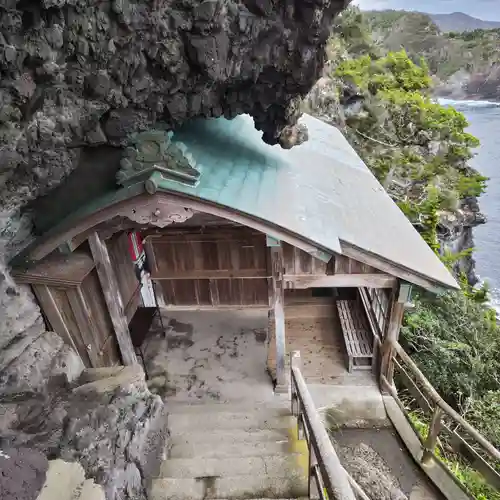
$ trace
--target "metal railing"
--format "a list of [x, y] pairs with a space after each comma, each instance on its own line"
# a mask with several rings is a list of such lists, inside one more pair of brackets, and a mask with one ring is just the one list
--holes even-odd
[[[393, 344], [392, 369], [396, 378], [399, 386], [407, 390], [410, 397], [429, 419], [428, 431], [426, 438], [419, 435], [423, 452], [421, 460], [424, 466], [434, 460], [440, 461], [443, 466], [447, 467], [436, 452], [440, 447], [444, 447], [461, 458], [484, 477], [485, 481], [496, 489], [500, 489], [500, 451], [491, 444], [488, 440], [449, 405], [442, 398], [398, 342]], [[408, 410], [394, 384], [390, 382], [385, 375], [381, 373], [381, 384], [384, 389], [391, 394], [403, 412], [408, 416]]]
[[325, 427], [311, 397], [304, 379], [300, 370], [300, 351], [293, 351], [290, 360], [291, 374], [291, 413], [297, 417], [299, 440], [303, 435], [307, 443], [309, 460], [308, 473], [308, 495], [311, 499], [311, 482], [314, 478], [318, 496], [323, 500], [370, 500], [359, 486], [342, 466]]

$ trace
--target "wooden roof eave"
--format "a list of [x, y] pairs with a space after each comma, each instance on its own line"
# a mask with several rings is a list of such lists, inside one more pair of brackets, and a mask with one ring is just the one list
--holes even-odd
[[143, 183], [138, 183], [97, 199], [69, 215], [58, 224], [39, 237], [22, 252], [13, 257], [10, 262], [11, 267], [21, 270], [26, 269], [47, 256], [58, 248], [72, 249], [72, 245], [67, 245], [71, 240], [103, 223], [132, 210], [137, 204], [156, 206], [162, 203], [175, 204], [197, 212], [202, 212], [223, 218], [259, 231], [297, 247], [317, 258], [326, 262], [333, 256], [333, 252], [318, 247], [312, 243], [279, 227], [236, 210], [185, 195], [174, 194], [161, 190], [151, 194], [146, 191]]
[[[305, 238], [243, 212], [185, 194], [179, 194], [157, 184], [155, 192], [147, 191], [144, 183], [138, 183], [106, 195], [90, 203], [68, 216], [59, 224], [38, 238], [22, 252], [11, 260], [11, 266], [20, 269], [26, 268], [44, 258], [58, 248], [71, 247], [68, 243], [74, 238], [117, 216], [123, 215], [138, 205], [151, 205], [152, 208], [162, 203], [179, 205], [197, 212], [202, 212], [228, 220], [252, 228], [303, 250], [314, 257], [327, 262], [335, 254], [330, 250], [319, 247]], [[374, 267], [390, 275], [424, 288], [435, 293], [454, 288], [451, 283], [438, 283], [396, 264], [344, 241], [339, 241], [342, 254]]]
[[112, 218], [119, 213], [134, 200], [149, 196], [145, 191], [143, 183], [130, 186], [105, 195], [91, 202], [65, 217], [61, 222], [37, 238], [26, 248], [21, 252], [13, 257], [10, 262], [11, 267], [20, 269], [29, 267], [36, 262], [41, 260], [69, 240], [89, 229]]
[[342, 254], [363, 263], [374, 267], [386, 273], [423, 288], [433, 293], [438, 294], [448, 290], [456, 290], [460, 288], [456, 282], [443, 283], [431, 280], [423, 275], [396, 264], [378, 255], [373, 254], [357, 247], [345, 241], [341, 240]]

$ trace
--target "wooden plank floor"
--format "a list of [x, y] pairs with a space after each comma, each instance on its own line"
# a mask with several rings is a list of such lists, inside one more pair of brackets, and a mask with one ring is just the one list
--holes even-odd
[[287, 353], [297, 350], [301, 352], [302, 372], [307, 382], [311, 384], [346, 385], [372, 385], [374, 380], [370, 371], [348, 373], [344, 341], [335, 305], [332, 298], [309, 298], [311, 299], [289, 300], [285, 305], [285, 330], [287, 345]]

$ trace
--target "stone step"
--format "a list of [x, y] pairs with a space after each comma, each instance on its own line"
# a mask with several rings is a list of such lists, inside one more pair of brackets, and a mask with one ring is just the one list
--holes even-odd
[[226, 445], [233, 444], [239, 444], [245, 447], [248, 443], [263, 442], [280, 442], [287, 441], [289, 433], [288, 429], [258, 429], [254, 430], [234, 429], [230, 430], [222, 429], [213, 429], [208, 432], [207, 430], [193, 431], [180, 434], [171, 434], [169, 441], [170, 446], [190, 444], [194, 445], [205, 444], [220, 448], [222, 444]]
[[85, 480], [85, 474], [82, 466], [77, 462], [66, 462], [60, 459], [49, 461], [49, 467], [46, 474], [45, 482], [36, 500], [105, 500], [105, 496], [103, 488], [99, 485], [95, 484], [93, 479], [89, 479]]
[[194, 429], [198, 430], [205, 429], [209, 430], [216, 429], [226, 429], [224, 430], [239, 429], [251, 430], [258, 429], [286, 429], [296, 425], [296, 419], [290, 415], [290, 412], [286, 410], [276, 412], [272, 411], [262, 410], [260, 413], [246, 413], [242, 412], [236, 413], [231, 412], [199, 413], [181, 413], [169, 414], [168, 419], [168, 425], [171, 435], [174, 435]]
[[289, 445], [287, 440], [283, 439], [280, 441], [266, 441], [246, 442], [244, 446], [239, 442], [232, 442], [219, 446], [214, 447], [213, 443], [194, 443], [178, 444], [171, 447], [168, 454], [169, 458], [222, 458], [252, 456], [265, 456], [272, 455], [288, 451]]
[[182, 478], [240, 476], [253, 475], [257, 477], [270, 476], [274, 478], [282, 478], [296, 475], [300, 477], [301, 473], [301, 465], [300, 455], [291, 454], [286, 452], [284, 453], [266, 456], [251, 456], [241, 457], [219, 458], [169, 459], [164, 462], [161, 466], [159, 477], [168, 478]]
[[173, 414], [222, 413], [228, 412], [235, 413], [247, 413], [274, 412], [278, 415], [285, 415], [290, 414], [290, 398], [275, 396], [271, 402], [260, 402], [254, 401], [251, 403], [246, 402], [214, 403], [197, 402], [187, 403], [176, 402], [169, 404], [169, 413]]
[[303, 476], [276, 477], [249, 475], [242, 475], [233, 477], [177, 478], [163, 478], [153, 480], [148, 500], [198, 500], [229, 499], [233, 500], [263, 498], [294, 498], [307, 497], [308, 492], [307, 479]]
[[49, 467], [46, 474], [45, 482], [36, 500], [72, 500], [79, 497], [79, 492], [85, 480], [85, 474], [81, 465], [76, 462], [69, 463], [60, 459], [49, 461]]
[[99, 485], [95, 484], [92, 479], [87, 479], [83, 484], [78, 500], [105, 500], [105, 494], [103, 488]]

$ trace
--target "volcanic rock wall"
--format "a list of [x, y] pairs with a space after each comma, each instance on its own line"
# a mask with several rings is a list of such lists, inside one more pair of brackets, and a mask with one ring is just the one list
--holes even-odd
[[281, 2], [266, 0], [140, 0], [3, 0], [0, 10], [0, 187], [3, 203], [13, 204], [20, 195], [15, 191], [28, 190], [26, 198], [45, 193], [77, 165], [81, 146], [107, 143], [123, 146], [129, 133], [147, 128], [159, 120], [173, 127], [192, 117], [233, 117], [244, 112], [252, 115], [266, 142], [289, 147], [290, 128], [294, 127], [300, 115], [297, 99], [306, 94], [319, 77], [325, 58], [324, 49], [333, 17], [344, 7], [345, 0], [288, 0]]
[[299, 102], [319, 77], [325, 60], [325, 45], [333, 18], [343, 7], [347, 0], [287, 0], [280, 2], [265, 0], [50, 0], [1, 0], [0, 7], [0, 252], [0, 346], [19, 344], [24, 332], [33, 327], [32, 338], [37, 338], [40, 321], [39, 313], [27, 290], [16, 287], [1, 266], [1, 262], [29, 241], [31, 230], [29, 215], [21, 215], [21, 208], [35, 198], [46, 194], [78, 165], [83, 147], [106, 144], [119, 147], [125, 145], [130, 134], [150, 127], [159, 119], [171, 128], [193, 117], [233, 117], [244, 112], [252, 115], [266, 142], [289, 147], [305, 139], [305, 132], [295, 125], [300, 115]]
[[[86, 471], [104, 485], [109, 498], [144, 499], [145, 470], [140, 461], [147, 428], [162, 405], [150, 399], [147, 391], [132, 391], [137, 403], [114, 395], [111, 401], [97, 403], [95, 408], [77, 406], [54, 389], [48, 390], [50, 379], [75, 381], [83, 368], [80, 358], [54, 333], [46, 331], [43, 319], [29, 288], [17, 286], [10, 277], [5, 262], [32, 239], [31, 219], [22, 209], [35, 198], [46, 195], [79, 165], [82, 149], [103, 144], [123, 148], [132, 133], [152, 127], [157, 120], [172, 128], [193, 117], [233, 117], [244, 112], [252, 115], [266, 142], [288, 148], [304, 140], [308, 134], [297, 125], [300, 100], [319, 78], [325, 59], [325, 45], [333, 18], [348, 0], [203, 0], [0, 0], [0, 401], [17, 400], [23, 392], [26, 412], [12, 402], [12, 410], [0, 412], [0, 444], [35, 447], [46, 453], [82, 461]], [[116, 415], [130, 419], [118, 426]], [[72, 407], [78, 408], [74, 416], [68, 413]], [[136, 429], [132, 438], [128, 429]], [[41, 400], [32, 399], [35, 392]]]

